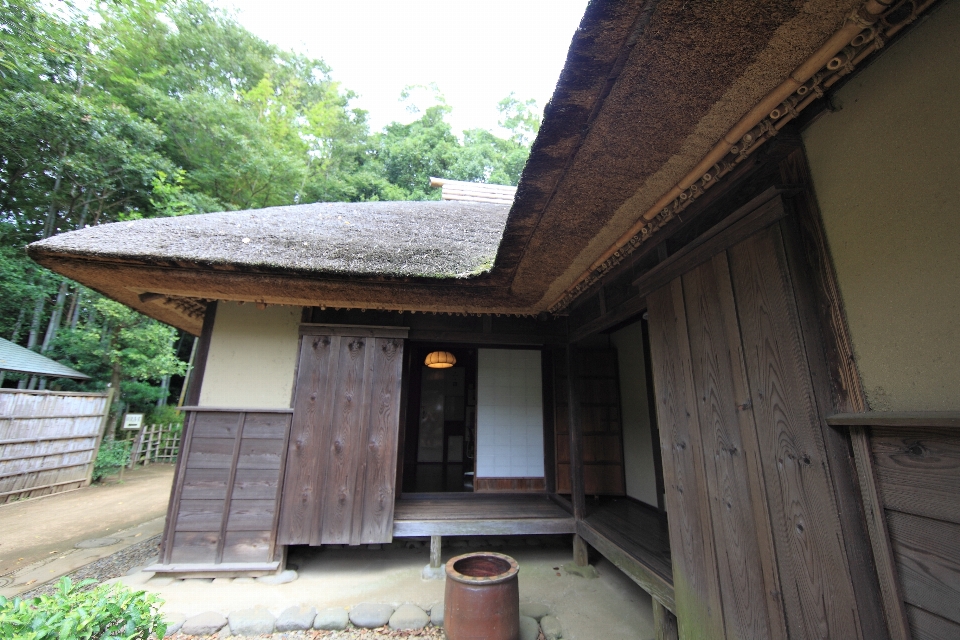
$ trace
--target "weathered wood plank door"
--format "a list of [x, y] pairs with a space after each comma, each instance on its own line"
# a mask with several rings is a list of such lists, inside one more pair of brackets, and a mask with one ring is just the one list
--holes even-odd
[[817, 397], [797, 295], [781, 226], [773, 225], [719, 253], [647, 297], [658, 416], [659, 420], [680, 638], [871, 638], [863, 618], [882, 614], [858, 607], [858, 574], [845, 543], [843, 519], [835, 494], [838, 473], [824, 440], [824, 425]]
[[294, 414], [285, 475], [278, 539], [281, 544], [372, 544], [392, 541], [403, 350], [407, 329], [326, 325], [304, 325], [301, 329], [301, 348], [294, 403]]

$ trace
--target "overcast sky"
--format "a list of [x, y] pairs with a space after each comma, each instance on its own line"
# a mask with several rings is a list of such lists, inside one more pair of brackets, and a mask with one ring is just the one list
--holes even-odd
[[520, 99], [535, 98], [541, 110], [552, 94], [573, 35], [585, 10], [586, 0], [486, 0], [479, 2], [424, 0], [215, 0], [219, 6], [235, 9], [238, 21], [255, 34], [285, 49], [295, 50], [323, 60], [332, 68], [333, 78], [360, 95], [353, 104], [368, 111], [372, 130], [377, 130], [392, 121], [409, 121], [413, 118], [398, 99], [404, 86], [436, 83], [453, 109], [450, 120], [456, 133], [468, 128], [496, 128], [498, 101], [513, 91]]

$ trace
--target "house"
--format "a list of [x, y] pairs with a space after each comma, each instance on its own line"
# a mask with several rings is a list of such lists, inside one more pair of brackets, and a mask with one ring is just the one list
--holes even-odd
[[107, 225], [57, 236], [29, 246], [34, 259], [143, 312], [201, 336], [183, 451], [172, 496], [161, 562], [169, 572], [208, 575], [276, 570], [287, 544], [374, 544], [407, 535], [574, 533], [574, 560], [585, 564], [589, 544], [653, 595], [658, 632], [664, 638], [960, 638], [960, 330], [960, 47], [960, 1], [811, 0], [802, 2], [608, 2], [589, 4], [512, 204], [458, 200], [410, 203], [319, 204]]

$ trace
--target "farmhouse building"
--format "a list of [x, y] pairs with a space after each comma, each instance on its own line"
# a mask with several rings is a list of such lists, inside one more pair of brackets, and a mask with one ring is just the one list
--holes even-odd
[[435, 202], [324, 203], [111, 224], [55, 236], [28, 247], [34, 260], [153, 317], [200, 336], [186, 429], [164, 536], [161, 570], [190, 576], [276, 571], [288, 545], [373, 544], [404, 536], [574, 534], [574, 558], [583, 565], [592, 546], [651, 594], [660, 638], [960, 638], [960, 301], [960, 4], [957, 0], [598, 1], [588, 6], [515, 194], [444, 184], [450, 198]]

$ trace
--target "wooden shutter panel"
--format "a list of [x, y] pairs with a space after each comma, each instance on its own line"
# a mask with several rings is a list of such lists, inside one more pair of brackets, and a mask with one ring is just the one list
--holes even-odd
[[404, 329], [310, 325], [303, 327], [292, 430], [288, 452], [278, 540], [283, 544], [368, 544], [392, 541], [400, 402]]
[[[580, 406], [583, 436], [584, 491], [586, 495], [625, 495], [619, 377], [616, 349], [591, 349], [580, 351]], [[566, 390], [567, 378], [565, 358], [555, 358], [555, 398], [557, 493], [570, 493], [571, 489], [567, 394]]]
[[859, 610], [854, 585], [856, 572], [850, 566], [826, 448], [794, 287], [779, 226], [775, 224], [724, 250], [647, 296], [653, 365], [680, 636], [695, 638], [864, 638], [863, 616], [873, 612]]

